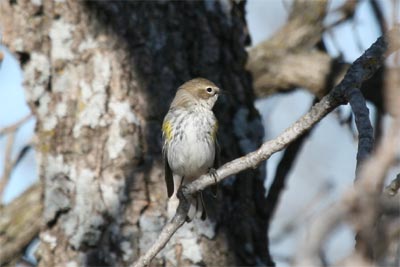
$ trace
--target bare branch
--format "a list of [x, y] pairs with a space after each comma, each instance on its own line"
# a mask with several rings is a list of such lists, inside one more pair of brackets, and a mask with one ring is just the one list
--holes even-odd
[[41, 189], [39, 183], [31, 187], [20, 196], [7, 205], [0, 207], [1, 216], [0, 217], [0, 266], [16, 258], [23, 253], [23, 251], [27, 245], [31, 242], [34, 237], [38, 235], [40, 229], [42, 205], [41, 198]]
[[[335, 85], [342, 79], [348, 65], [339, 62], [331, 57], [327, 54], [311, 49], [321, 40], [323, 32], [327, 29], [323, 24], [323, 19], [326, 15], [327, 1], [295, 1], [292, 7], [287, 24], [278, 31], [274, 36], [252, 48], [249, 52], [249, 56], [246, 68], [251, 72], [254, 80], [254, 84], [255, 92], [258, 97], [264, 97], [279, 91], [290, 90], [297, 87], [305, 88], [319, 98], [323, 96]], [[339, 20], [336, 25], [353, 17], [357, 1], [347, 1], [335, 12], [339, 12], [343, 15]], [[329, 78], [332, 78], [332, 84], [327, 84], [325, 80]]]
[[[30, 144], [25, 145], [19, 152], [18, 154], [10, 164], [9, 168], [11, 168], [8, 170], [3, 172], [3, 175], [0, 181], [0, 198], [1, 198], [5, 188], [4, 188], [7, 184], [10, 178], [12, 172], [21, 161], [23, 158], [32, 147], [32, 143], [28, 143]], [[3, 183], [4, 181], [4, 185]]]
[[[350, 65], [332, 57], [326, 53], [312, 49], [316, 43], [310, 41], [298, 46], [296, 50], [291, 50], [291, 46], [283, 41], [281, 36], [296, 36], [300, 39], [310, 37], [310, 40], [315, 40], [317, 36], [321, 36], [325, 29], [321, 29], [318, 23], [303, 21], [303, 23], [308, 23], [308, 27], [314, 27], [314, 31], [302, 30], [298, 33], [294, 34], [291, 33], [292, 28], [288, 26], [283, 27], [276, 35], [254, 47], [249, 52], [249, 56], [247, 64], [247, 68], [252, 74], [254, 82], [254, 89], [257, 97], [263, 97], [271, 95], [278, 92], [282, 92], [292, 90], [296, 88], [305, 88], [320, 99], [342, 80], [345, 73]], [[366, 99], [371, 101], [376, 105], [379, 110], [386, 111], [383, 106], [382, 85], [384, 71], [379, 71], [372, 77], [361, 88]], [[338, 9], [343, 15], [344, 19], [351, 18], [358, 1], [349, 0], [343, 6]], [[294, 9], [299, 16], [308, 17], [306, 10], [298, 10]], [[310, 1], [316, 5], [321, 4], [320, 1]], [[299, 22], [289, 20], [288, 24]], [[316, 13], [310, 18], [312, 20], [318, 14]], [[394, 68], [393, 72], [399, 72], [398, 68]], [[292, 19], [296, 17], [293, 13]]]
[[271, 72], [277, 74], [282, 74], [279, 70], [274, 71], [275, 61], [285, 61], [286, 56], [291, 53], [296, 53], [300, 51], [307, 53], [309, 49], [315, 45], [321, 38], [323, 30], [323, 19], [326, 14], [327, 1], [295, 1], [292, 6], [288, 21], [283, 28], [278, 31], [274, 36], [254, 47], [249, 52], [249, 56], [246, 68], [251, 72], [254, 80], [256, 95], [266, 95], [262, 89], [272, 90], [266, 85], [263, 86], [263, 81], [269, 80], [264, 75], [271, 76]]
[[337, 26], [350, 19], [353, 19], [358, 1], [354, 0], [347, 0], [344, 4], [335, 10], [333, 11], [336, 12], [342, 13], [339, 19], [326, 27], [326, 29], [330, 29]]
[[3, 174], [0, 181], [0, 199], [2, 199], [4, 191], [5, 188], [8, 183], [13, 166], [12, 160], [11, 158], [12, 150], [14, 143], [16, 133], [12, 132], [9, 136], [7, 142], [5, 153]]
[[3, 173], [0, 179], [0, 199], [2, 199], [5, 189], [8, 183], [11, 176], [12, 171], [17, 165], [26, 153], [30, 148], [32, 146], [28, 145], [21, 149], [21, 150], [17, 156], [13, 161], [12, 156], [12, 151], [14, 143], [17, 130], [32, 117], [31, 113], [20, 120], [10, 126], [0, 129], [0, 136], [5, 134], [9, 134], [9, 135], [5, 152], [4, 164], [4, 168]]
[[359, 143], [358, 141], [357, 163], [356, 174], [361, 162], [367, 158], [371, 152], [373, 147], [374, 142], [373, 129], [369, 117], [369, 111], [366, 105], [366, 102], [361, 92], [358, 88], [350, 88], [345, 91], [346, 100], [347, 99], [351, 106], [355, 119], [356, 126], [358, 131], [358, 135]]
[[[11, 175], [12, 172], [15, 168], [20, 162], [26, 154], [32, 147], [32, 145], [31, 144], [27, 144], [20, 150], [18, 154], [14, 159], [15, 160], [11, 160], [10, 155], [11, 157], [11, 149], [10, 151], [6, 150], [6, 155], [3, 174], [0, 180], [0, 199], [3, 197], [4, 191], [10, 179]], [[11, 134], [10, 137], [15, 135]]]
[[[259, 62], [260, 74], [257, 76], [253, 69], [249, 69], [254, 77], [254, 85], [255, 91], [258, 97], [264, 97], [280, 91], [286, 91], [298, 87], [305, 88], [320, 99], [328, 92], [327, 88], [331, 89], [334, 85], [338, 84], [343, 77], [348, 67], [347, 64], [340, 63], [325, 53], [317, 51], [297, 51], [293, 53], [285, 53], [280, 56], [274, 56], [267, 59], [263, 62]], [[332, 76], [329, 87], [326, 78]]]
[[20, 127], [30, 119], [34, 116], [31, 114], [29, 114], [24, 117], [11, 125], [0, 129], [0, 138], [3, 135], [8, 134], [12, 132], [13, 132], [17, 131], [19, 127]]
[[387, 31], [387, 23], [384, 16], [383, 11], [379, 3], [375, 0], [371, 0], [369, 1], [374, 15], [381, 32], [381, 34], [385, 34]]

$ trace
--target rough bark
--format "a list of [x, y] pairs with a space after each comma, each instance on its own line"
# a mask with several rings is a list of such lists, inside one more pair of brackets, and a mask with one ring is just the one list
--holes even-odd
[[[244, 48], [247, 38], [242, 4], [226, 4], [222, 2], [99, 2], [61, 1], [48, 1], [1, 1], [0, 6], [0, 21], [4, 44], [19, 57], [24, 73], [26, 99], [37, 119], [35, 147], [40, 179], [43, 189], [43, 221], [45, 226], [40, 233], [39, 266], [123, 266], [131, 263], [149, 247], [166, 220], [166, 195], [161, 158], [160, 124], [178, 85], [193, 77], [202, 76], [212, 80], [231, 93], [231, 97], [221, 100], [215, 109], [219, 120], [223, 162], [235, 158], [258, 147], [262, 140], [263, 130], [258, 114], [254, 109], [250, 75], [243, 69], [247, 58]], [[266, 235], [263, 177], [263, 168], [234, 176], [223, 185], [218, 199], [209, 201], [210, 221], [185, 224], [162, 253], [152, 262], [153, 266], [198, 264], [211, 266], [236, 265], [270, 265]]]

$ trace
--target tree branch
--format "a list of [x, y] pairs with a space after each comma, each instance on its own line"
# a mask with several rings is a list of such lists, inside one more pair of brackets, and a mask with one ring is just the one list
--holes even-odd
[[369, 111], [366, 105], [366, 102], [361, 92], [358, 88], [350, 88], [345, 91], [345, 96], [348, 102], [349, 102], [355, 118], [355, 121], [358, 132], [358, 137], [359, 141], [358, 144], [357, 161], [356, 174], [361, 162], [367, 158], [370, 154], [372, 150], [374, 142], [374, 135], [372, 126], [370, 120], [369, 115]]
[[[341, 63], [337, 60], [333, 58], [326, 53], [318, 51], [298, 51], [291, 53], [285, 53], [271, 57], [262, 62], [256, 62], [261, 69], [258, 76], [251, 67], [250, 70], [254, 78], [254, 86], [255, 92], [258, 97], [265, 97], [278, 92], [287, 91], [300, 87], [305, 88], [320, 99], [335, 85], [340, 82], [349, 66], [348, 64]], [[327, 87], [327, 77], [331, 76], [331, 87]], [[248, 64], [251, 65], [250, 59]]]
[[[182, 218], [186, 218], [187, 209], [181, 207], [188, 204], [185, 199], [192, 194], [203, 190], [216, 182], [219, 182], [231, 175], [233, 175], [250, 168], [254, 168], [267, 159], [274, 153], [283, 149], [301, 135], [310, 129], [326, 115], [335, 108], [341, 104], [345, 103], [345, 93], [348, 88], [359, 88], [363, 82], [375, 73], [383, 63], [387, 46], [386, 41], [384, 37], [380, 37], [360, 58], [355, 61], [346, 74], [343, 81], [311, 108], [309, 112], [303, 116], [276, 138], [265, 143], [257, 150], [225, 164], [216, 171], [216, 176], [208, 174], [203, 175], [194, 181], [186, 185], [181, 188], [182, 197], [175, 217]], [[166, 225], [162, 231], [162, 235], [154, 242], [149, 251], [153, 251], [139, 258], [135, 265], [135, 267], [148, 265], [150, 261], [165, 245], [174, 233], [180, 226], [172, 221]], [[400, 28], [395, 28], [391, 34], [398, 34]]]
[[16, 158], [12, 160], [12, 151], [15, 139], [15, 136], [18, 129], [32, 117], [31, 113], [20, 120], [10, 126], [5, 127], [0, 130], [0, 137], [5, 134], [9, 134], [5, 153], [4, 164], [4, 168], [3, 173], [0, 179], [0, 200], [2, 199], [5, 189], [9, 181], [12, 171], [30, 148], [30, 145], [24, 146], [20, 151]]
[[[302, 50], [304, 54], [308, 54], [309, 50], [320, 40], [324, 29], [322, 21], [326, 14], [327, 1], [302, 1], [298, 0], [293, 3], [288, 21], [274, 36], [252, 48], [249, 52], [249, 55], [246, 67], [252, 74], [254, 82], [256, 95], [264, 96], [272, 91], [268, 86], [276, 80], [273, 75], [276, 74], [282, 75], [283, 72], [279, 71], [280, 67], [278, 61], [286, 65], [297, 58], [290, 59], [286, 60], [287, 56], [291, 54], [296, 54]], [[305, 69], [300, 70], [296, 74], [302, 73]], [[309, 53], [313, 56], [318, 56], [320, 55]], [[304, 64], [308, 64], [306, 60]], [[288, 85], [286, 81], [284, 85]]]
[[5, 127], [1, 129], [0, 130], [0, 137], [3, 135], [11, 133], [17, 131], [19, 128], [20, 127], [30, 119], [34, 116], [31, 113], [27, 115], [11, 125]]
[[[327, 1], [295, 1], [291, 10], [288, 21], [280, 30], [269, 39], [251, 48], [246, 68], [252, 73], [254, 84], [255, 94], [259, 97], [267, 96], [277, 92], [289, 90], [300, 87], [305, 88], [319, 98], [323, 96], [335, 85], [342, 79], [347, 69], [348, 65], [338, 61], [327, 54], [313, 49], [317, 43], [321, 40], [323, 32], [327, 29], [323, 24], [323, 19], [326, 15], [327, 11]], [[335, 11], [342, 14], [341, 18], [331, 26], [337, 25], [346, 20], [353, 17], [356, 6], [356, 1], [348, 1]], [[332, 86], [328, 87], [326, 81], [327, 77], [332, 77]]]
[[[288, 23], [289, 26], [284, 26], [279, 32], [269, 39], [250, 49], [249, 56], [246, 68], [252, 73], [255, 93], [257, 97], [265, 97], [278, 92], [283, 92], [299, 88], [304, 88], [320, 99], [342, 80], [350, 65], [332, 57], [326, 53], [312, 49], [315, 45], [315, 40], [322, 37], [323, 30], [319, 22], [313, 20], [317, 17], [326, 14], [315, 12], [311, 16], [309, 13], [310, 9], [297, 9], [294, 7]], [[382, 84], [384, 73], [383, 71], [379, 71], [372, 77], [361, 88], [365, 98], [374, 103], [378, 109], [383, 110]], [[343, 14], [338, 23], [353, 16], [357, 1], [347, 1], [344, 5], [337, 10]], [[295, 30], [290, 24], [302, 23], [308, 24], [304, 27], [308, 30], [299, 30], [300, 33], [295, 34], [290, 31]], [[283, 36], [288, 36], [295, 39], [292, 41], [299, 45], [295, 50], [291, 48], [290, 42], [286, 43]], [[320, 1], [311, 1], [310, 5], [315, 5], [314, 10], [324, 4]], [[300, 40], [310, 38], [310, 41], [302, 43]], [[394, 68], [393, 72], [398, 72], [399, 68]], [[304, 18], [296, 18], [296, 15]], [[331, 27], [338, 25], [334, 23]]]
[[12, 132], [8, 137], [7, 143], [5, 151], [4, 164], [4, 168], [3, 173], [0, 180], [0, 200], [1, 200], [3, 196], [4, 190], [9, 181], [10, 175], [13, 168], [12, 157], [11, 159], [12, 150], [14, 143], [16, 133]]
[[37, 184], [32, 186], [20, 196], [7, 205], [0, 207], [0, 256], [0, 266], [16, 258], [23, 253], [24, 248], [31, 242], [34, 237], [38, 235], [40, 229], [42, 208], [41, 195], [41, 189], [39, 184]]
[[[330, 208], [313, 225], [313, 231], [309, 231], [310, 234], [306, 242], [302, 245], [302, 252], [298, 256], [296, 262], [297, 266], [305, 266], [307, 265], [318, 266], [324, 265], [319, 257], [323, 243], [329, 234], [333, 232], [342, 221], [346, 220], [352, 223], [357, 233], [357, 240], [356, 251], [349, 258], [346, 263], [353, 262], [362, 261], [364, 266], [373, 265], [372, 260], [375, 254], [378, 235], [383, 235], [375, 229], [381, 221], [380, 216], [383, 212], [394, 213], [398, 213], [398, 199], [391, 199], [393, 194], [390, 189], [385, 189], [382, 196], [383, 185], [387, 171], [395, 159], [400, 143], [400, 115], [397, 111], [392, 113], [396, 115], [386, 137], [382, 138], [380, 144], [371, 157], [365, 160], [361, 165], [358, 174], [359, 178], [354, 187], [347, 191], [343, 196], [340, 201]], [[389, 32], [386, 41], [390, 44], [386, 54], [395, 51], [399, 46], [398, 38], [400, 26]], [[390, 108], [399, 110], [398, 103], [391, 107], [393, 101], [387, 101], [386, 104]], [[393, 98], [399, 94], [392, 95], [393, 92], [386, 88], [386, 93]], [[396, 191], [397, 185], [397, 178], [391, 185]], [[374, 59], [370, 54], [368, 59], [374, 61]], [[397, 40], [392, 42], [393, 38]]]

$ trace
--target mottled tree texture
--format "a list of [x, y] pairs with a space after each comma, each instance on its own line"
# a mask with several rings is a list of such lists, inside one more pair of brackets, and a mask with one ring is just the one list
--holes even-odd
[[[244, 47], [248, 39], [243, 4], [203, 1], [176, 2], [156, 1], [145, 2], [133, 1], [40, 1], [1, 1], [0, 6], [0, 23], [3, 33], [3, 42], [20, 60], [24, 73], [24, 84], [27, 101], [37, 119], [35, 147], [43, 193], [43, 227], [40, 233], [39, 266], [121, 266], [128, 265], [146, 250], [158, 235], [165, 222], [167, 197], [163, 181], [163, 171], [161, 159], [161, 122], [178, 85], [187, 80], [199, 76], [208, 78], [230, 93], [229, 97], [219, 101], [216, 113], [220, 123], [219, 137], [222, 148], [222, 160], [226, 162], [258, 147], [262, 142], [263, 128], [259, 116], [253, 105], [251, 78], [244, 68], [247, 57]], [[264, 166], [238, 175], [222, 186], [217, 199], [208, 198], [210, 221], [185, 224], [161, 254], [151, 262], [153, 266], [197, 264], [211, 266], [242, 265], [272, 265], [268, 254], [265, 215]]]

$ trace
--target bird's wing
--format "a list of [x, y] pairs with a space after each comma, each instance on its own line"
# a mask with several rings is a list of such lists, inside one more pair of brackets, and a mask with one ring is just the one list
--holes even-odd
[[[220, 164], [220, 147], [218, 142], [216, 138], [215, 140], [215, 155], [212, 173], [212, 175], [216, 175], [216, 168], [217, 170]], [[217, 197], [218, 189], [218, 183], [213, 184], [215, 185], [210, 186], [212, 192], [214, 197]]]
[[168, 162], [167, 152], [166, 150], [168, 149], [164, 149], [164, 158], [165, 174], [165, 178], [167, 189], [168, 198], [169, 197], [171, 197], [174, 191], [174, 184], [173, 175], [172, 171]]
[[168, 197], [172, 197], [174, 190], [174, 185], [173, 174], [170, 166], [168, 160], [168, 142], [171, 140], [172, 136], [172, 129], [171, 124], [170, 124], [168, 119], [169, 113], [168, 113], [165, 118], [162, 126], [163, 138], [164, 139], [163, 152], [165, 171], [165, 178], [167, 189]]
[[218, 169], [218, 168], [220, 165], [220, 147], [218, 142], [216, 138], [215, 140], [215, 157], [213, 167], [214, 169]]

